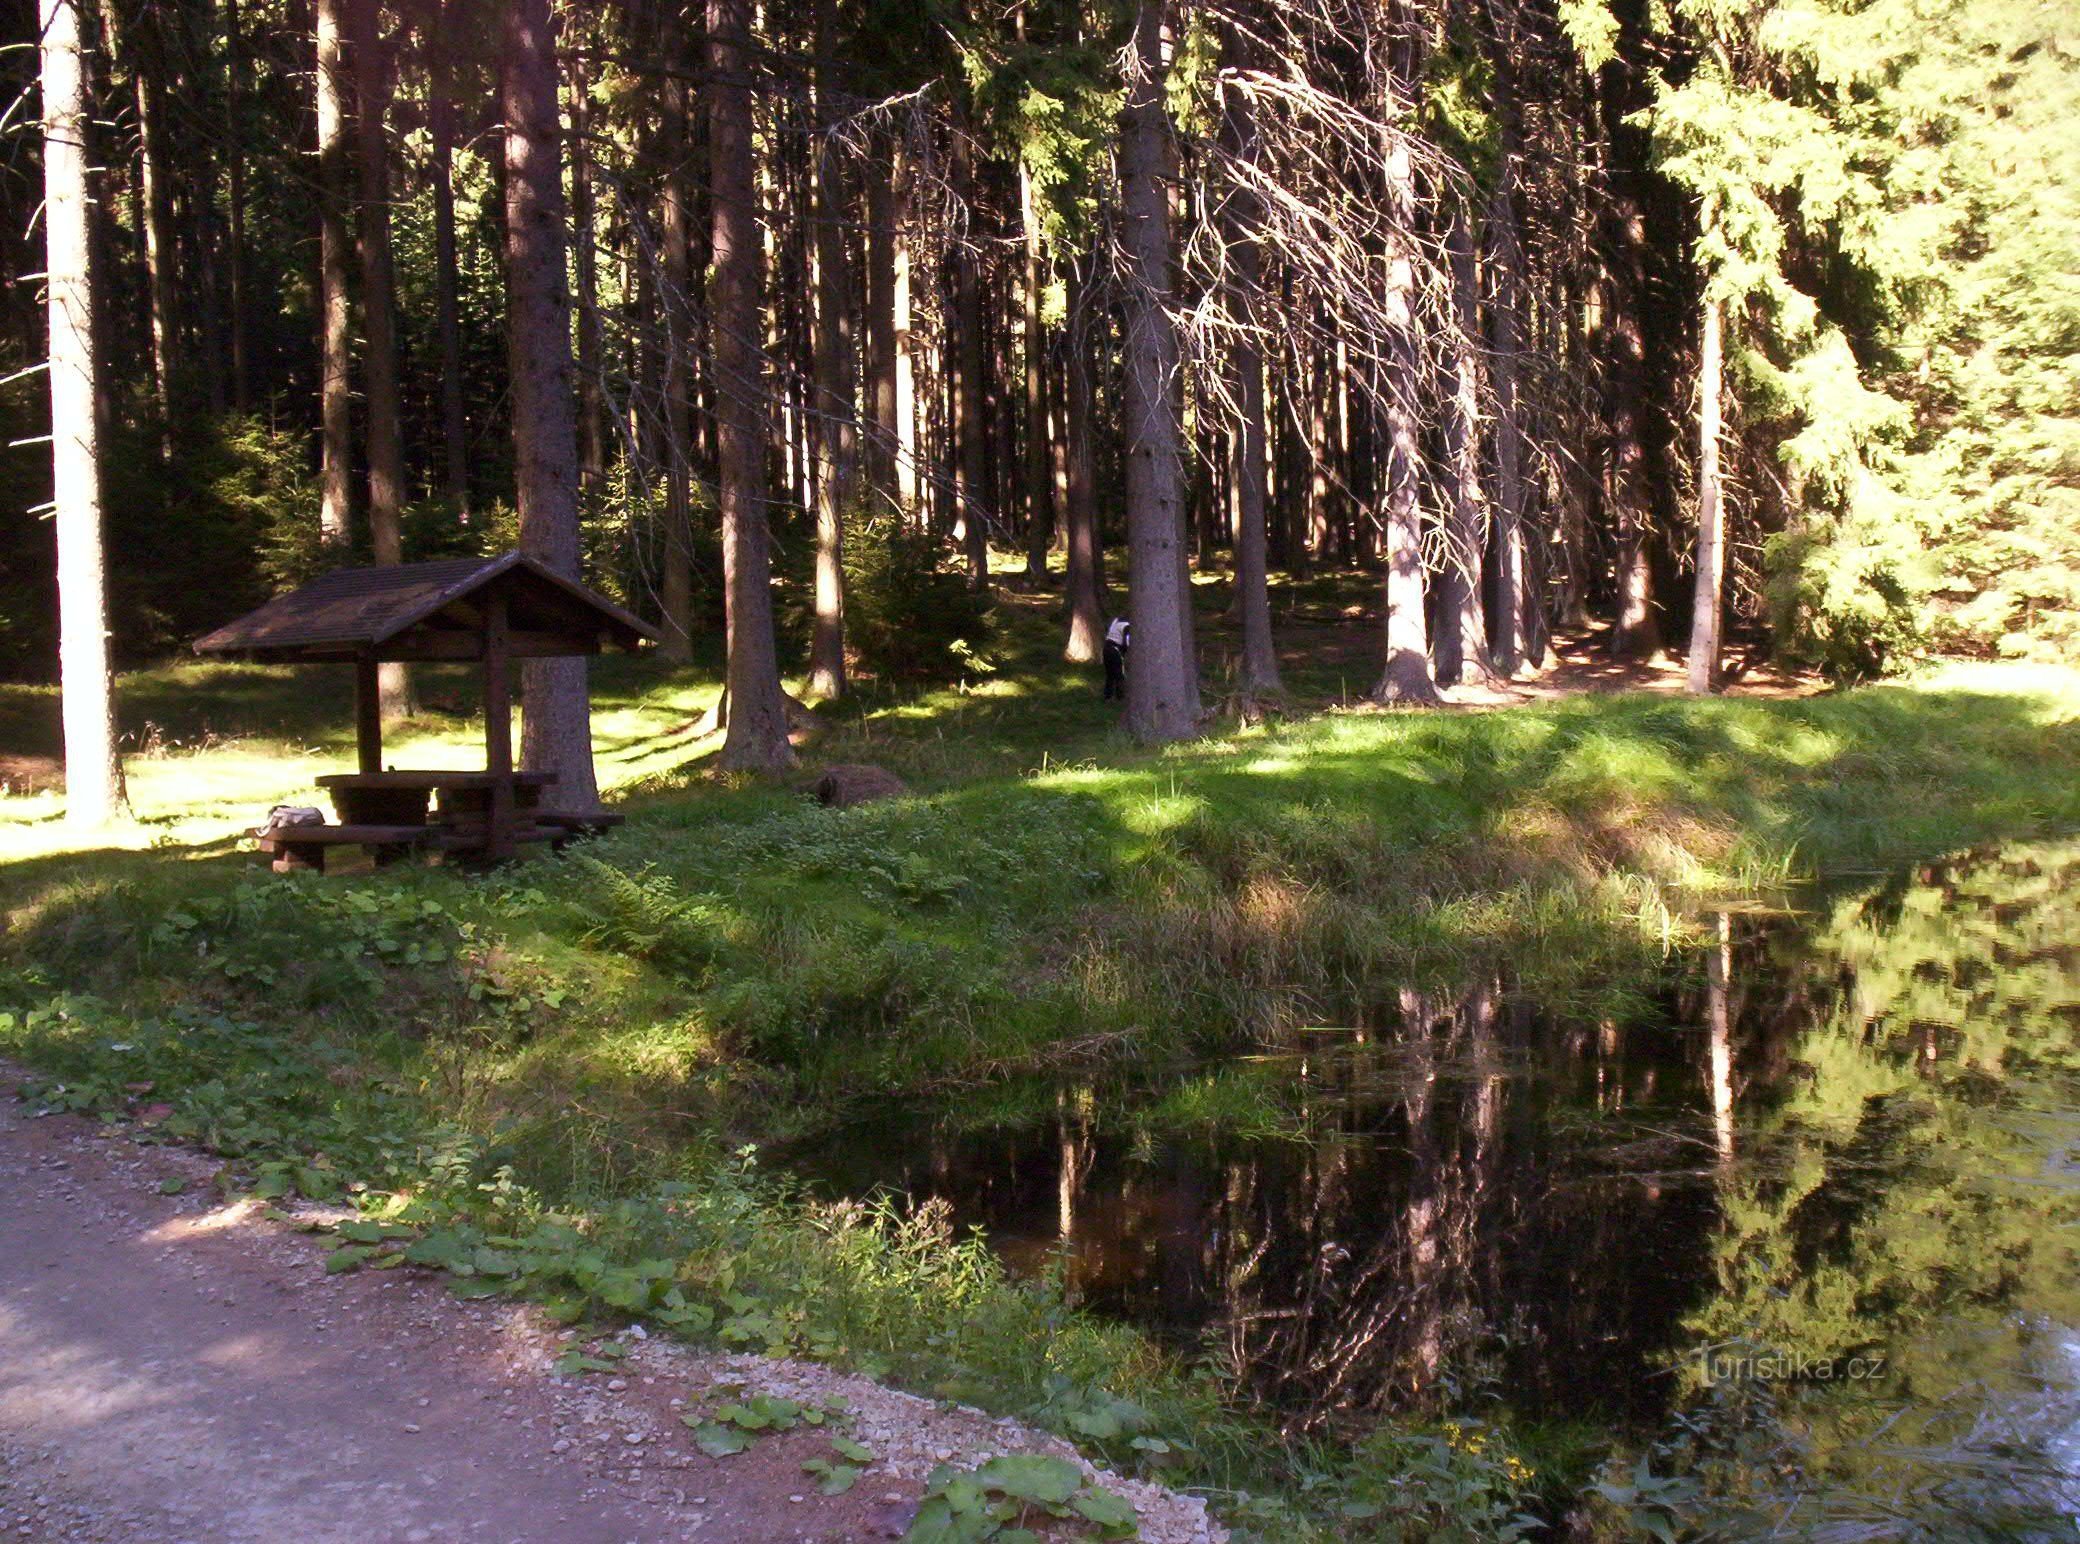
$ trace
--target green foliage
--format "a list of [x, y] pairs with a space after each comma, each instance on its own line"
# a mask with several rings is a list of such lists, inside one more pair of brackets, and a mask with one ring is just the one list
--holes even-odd
[[966, 85], [986, 143], [1025, 169], [1045, 246], [1051, 253], [1080, 257], [1091, 237], [1123, 92], [1111, 69], [1114, 52], [1101, 42], [1071, 43], [1059, 38], [1025, 42], [1001, 27], [969, 23], [952, 28]]
[[1077, 1466], [1061, 1458], [1036, 1455], [997, 1456], [969, 1471], [942, 1464], [929, 1475], [916, 1519], [904, 1536], [906, 1544], [980, 1544], [991, 1539], [1005, 1544], [1039, 1539], [1025, 1524], [1049, 1518], [1070, 1524], [1071, 1536], [1129, 1540], [1139, 1536], [1138, 1517], [1133, 1507], [1116, 1494], [1087, 1483]]
[[1620, 26], [1605, 0], [1561, 0], [1556, 9], [1562, 31], [1584, 68], [1593, 72], [1615, 59]]
[[1542, 1524], [1524, 1510], [1536, 1473], [1515, 1449], [1506, 1431], [1469, 1420], [1452, 1420], [1431, 1429], [1401, 1430], [1386, 1427], [1357, 1445], [1349, 1497], [1341, 1504], [1346, 1539], [1407, 1542], [1434, 1540], [1447, 1544], [1505, 1543], [1535, 1535]]
[[1766, 553], [1777, 642], [1787, 654], [1849, 676], [1896, 667], [1923, 642], [2022, 656], [2065, 654], [2080, 635], [2080, 533], [2074, 404], [2080, 401], [2080, 313], [2061, 277], [2080, 263], [2080, 152], [2068, 127], [2080, 105], [2080, 57], [2039, 7], [1881, 0], [1877, 5], [1824, 3], [1749, 10], [1698, 3], [1683, 8], [1704, 46], [1688, 78], [1664, 86], [1650, 115], [1660, 169], [1697, 200], [1697, 256], [1709, 292], [1729, 305], [1748, 431], [1775, 456], [1788, 483], [1784, 528]]
[[[317, 485], [309, 473], [307, 448], [301, 437], [280, 432], [257, 419], [228, 419], [215, 426], [207, 439], [198, 470], [209, 497], [230, 527], [251, 545], [255, 571], [243, 590], [247, 596], [271, 594], [304, 582], [326, 566], [327, 559], [319, 533]], [[242, 602], [213, 585], [213, 599], [234, 614]], [[232, 553], [221, 553], [232, 573], [245, 566]]]
[[939, 543], [929, 535], [886, 521], [867, 524], [849, 533], [845, 555], [847, 640], [867, 669], [886, 680], [911, 683], [949, 680], [984, 673], [990, 668], [982, 652], [991, 632], [987, 601], [970, 589], [965, 579], [944, 565]]
[[1815, 515], [1770, 538], [1765, 548], [1769, 601], [1778, 653], [1790, 662], [1817, 669], [1836, 682], [1866, 680], [1892, 673], [1911, 660], [1927, 640], [1923, 606], [1934, 584], [1931, 561], [1910, 523], [1870, 518], [1867, 508], [1833, 519]]
[[[842, 1398], [816, 1407], [766, 1394], [756, 1394], [742, 1401], [725, 1402], [709, 1415], [691, 1411], [680, 1418], [692, 1431], [697, 1448], [711, 1458], [724, 1458], [747, 1451], [759, 1436], [790, 1431], [804, 1425], [818, 1427], [851, 1419]], [[872, 1451], [845, 1436], [833, 1434], [830, 1444], [831, 1457], [804, 1460], [802, 1469], [818, 1479], [820, 1492], [827, 1495], [841, 1494], [855, 1483], [864, 1466], [874, 1460]]]

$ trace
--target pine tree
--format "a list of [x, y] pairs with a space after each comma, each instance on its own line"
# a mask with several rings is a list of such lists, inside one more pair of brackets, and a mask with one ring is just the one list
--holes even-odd
[[1128, 678], [1126, 725], [1143, 743], [1176, 740], [1197, 734], [1200, 707], [1185, 526], [1183, 456], [1176, 386], [1180, 357], [1172, 306], [1172, 241], [1165, 175], [1170, 127], [1164, 96], [1165, 0], [1139, 0], [1119, 151], [1124, 247], [1132, 265], [1130, 286], [1124, 301], [1126, 355], [1122, 396], [1127, 444], [1126, 484], [1132, 665]]
[[718, 410], [719, 482], [727, 614], [726, 736], [719, 764], [734, 770], [777, 771], [793, 765], [787, 707], [778, 672], [773, 620], [766, 512], [767, 388], [759, 343], [765, 282], [757, 219], [752, 105], [749, 78], [750, 0], [707, 0], [711, 187], [714, 226], [711, 292]]

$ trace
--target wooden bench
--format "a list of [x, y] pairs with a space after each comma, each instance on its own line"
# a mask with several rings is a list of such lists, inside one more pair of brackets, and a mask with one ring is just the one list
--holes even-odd
[[261, 852], [273, 855], [272, 869], [276, 872], [325, 872], [327, 848], [355, 844], [369, 850], [375, 862], [382, 865], [405, 857], [415, 847], [427, 842], [435, 833], [425, 825], [313, 824], [260, 827], [251, 832]]
[[[558, 852], [572, 840], [596, 836], [625, 822], [625, 815], [603, 811], [584, 813], [534, 809], [518, 812], [506, 839], [515, 846], [547, 841]], [[488, 821], [483, 816], [461, 815], [444, 819], [429, 827], [429, 845], [441, 851], [465, 857], [484, 848]]]

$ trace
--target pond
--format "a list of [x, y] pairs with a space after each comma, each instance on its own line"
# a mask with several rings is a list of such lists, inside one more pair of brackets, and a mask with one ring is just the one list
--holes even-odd
[[1242, 1057], [1104, 1081], [1025, 1082], [955, 1109], [888, 1111], [789, 1156], [791, 1167], [844, 1194], [890, 1188], [946, 1202], [958, 1223], [980, 1227], [1017, 1271], [1060, 1271], [1073, 1298], [1157, 1332], [1231, 1370], [1243, 1390], [1300, 1430], [1497, 1394], [1519, 1413], [1649, 1424], [1727, 1380], [1776, 1386], [1933, 1443], [1981, 1429], [1992, 1411], [2040, 1445], [2080, 1459], [2069, 1396], [2080, 1374], [2080, 852], [2080, 842], [1981, 853], [1798, 897], [1792, 906], [1704, 916], [1705, 946], [1611, 995], [1625, 1009], [1592, 1020], [1546, 1011], [1525, 987], [1492, 978], [1379, 1003], [1361, 1024], [1316, 1028]]

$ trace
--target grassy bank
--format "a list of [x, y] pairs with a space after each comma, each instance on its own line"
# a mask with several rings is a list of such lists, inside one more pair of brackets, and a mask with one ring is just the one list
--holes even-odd
[[[1431, 1504], [1472, 1516], [1582, 1475], [1496, 1441], [1473, 1446], [1418, 1425], [1353, 1444], [1284, 1443], [1140, 1337], [1069, 1314], [1045, 1285], [1016, 1285], [931, 1215], [807, 1203], [739, 1153], [836, 1123], [867, 1101], [967, 1098], [1064, 1065], [1114, 1069], [1247, 1049], [1303, 1024], [1356, 1023], [1397, 988], [1504, 962], [1551, 998], [1590, 998], [1662, 954], [1694, 899], [1911, 860], [1980, 841], [2080, 829], [2080, 688], [2068, 674], [1972, 669], [1802, 701], [1591, 696], [1484, 713], [1327, 713], [1146, 754], [1116, 739], [1089, 680], [1050, 661], [1037, 623], [1000, 646], [998, 671], [966, 687], [830, 713], [811, 761], [878, 761], [911, 781], [916, 797], [845, 813], [821, 810], [792, 789], [717, 782], [686, 726], [713, 695], [712, 678], [623, 666], [601, 680], [601, 767], [632, 815], [626, 829], [581, 851], [478, 878], [433, 869], [283, 881], [236, 853], [235, 826], [339, 759], [344, 712], [277, 672], [182, 672], [135, 681], [129, 701], [161, 704], [161, 748], [133, 763], [132, 786], [148, 819], [136, 846], [70, 851], [32, 798], [0, 840], [8, 1021], [0, 1046], [60, 1080], [57, 1101], [119, 1111], [141, 1081], [175, 1109], [167, 1128], [241, 1159], [262, 1184], [325, 1191], [365, 1183], [370, 1208], [451, 1261], [488, 1246], [504, 1263], [477, 1288], [524, 1284], [582, 1318], [639, 1306], [698, 1333], [865, 1364], [925, 1388], [1023, 1411], [1195, 1484], [1284, 1495], [1271, 1536], [1299, 1536], [1304, 1512], [1345, 1536], [1416, 1529]], [[471, 728], [461, 701], [456, 718], [426, 720], [397, 760], [467, 762]], [[39, 705], [21, 696], [0, 706], [25, 723]]]

